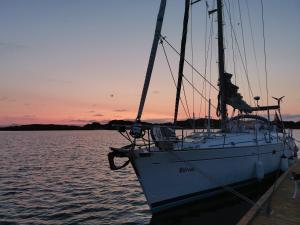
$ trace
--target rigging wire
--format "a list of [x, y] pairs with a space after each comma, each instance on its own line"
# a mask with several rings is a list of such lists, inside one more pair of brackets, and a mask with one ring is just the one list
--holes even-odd
[[[209, 81], [195, 68], [194, 68], [188, 60], [184, 59], [187, 64], [192, 68], [193, 68], [193, 69], [196, 73], [197, 74], [202, 77], [205, 81], [217, 91], [219, 91], [218, 88], [217, 88]], [[180, 54], [176, 48], [167, 40], [165, 36], [161, 36], [162, 40], [166, 42], [171, 48], [172, 50], [180, 56]]]
[[[204, 73], [205, 77], [206, 79], [207, 77], [207, 26], [208, 22], [207, 19], [208, 15], [206, 13], [205, 26], [205, 69], [204, 67], [205, 71]], [[205, 98], [207, 98], [207, 89], [206, 82], [203, 81], [203, 89]], [[206, 106], [208, 105], [204, 104], [204, 114], [206, 118], [207, 114], [207, 111]], [[208, 5], [206, 0], [206, 9], [208, 13]]]
[[264, 57], [264, 61], [265, 77], [266, 89], [267, 101], [267, 105], [269, 105], [269, 96], [268, 79], [267, 62], [266, 45], [265, 29], [264, 14], [264, 9], [263, 0], [259, 1], [261, 2], [261, 13], [262, 11], [261, 16], [262, 22], [263, 38], [263, 43]]
[[[233, 31], [234, 30], [230, 29], [231, 43], [232, 52], [233, 68], [234, 73], [235, 81], [234, 80], [236, 86], [236, 79], [237, 75], [236, 68], [235, 53], [234, 47], [232, 46], [234, 46]], [[231, 5], [230, 1], [228, 1], [229, 7], [229, 15], [231, 18]]]
[[[167, 62], [167, 64], [169, 68], [170, 73], [172, 77], [173, 83], [174, 81], [175, 88], [177, 88], [177, 86], [173, 72], [168, 58], [167, 55], [165, 48], [163, 44], [163, 41], [160, 42], [163, 49], [164, 54]], [[182, 106], [185, 113], [188, 118], [192, 118], [190, 116], [189, 108], [188, 110], [188, 104], [187, 106], [187, 110], [185, 107], [184, 102], [183, 102], [181, 97], [180, 96], [180, 101]], [[184, 95], [185, 95], [185, 91], [184, 91]], [[187, 102], [186, 100], [186, 105], [187, 103]], [[186, 98], [184, 99], [187, 100]], [[184, 90], [184, 87], [183, 89]]]
[[[184, 74], [183, 73], [183, 78], [187, 81], [188, 85], [189, 83], [191, 87], [194, 88], [197, 93], [203, 98], [204, 98], [205, 101], [209, 103], [209, 100], [204, 96], [202, 94], [190, 81], [186, 78]], [[214, 109], [218, 109], [217, 108], [215, 105], [211, 104], [211, 105]]]
[[251, 35], [252, 45], [254, 55], [255, 63], [257, 74], [258, 84], [259, 86], [260, 96], [262, 96], [262, 91], [260, 78], [259, 73], [259, 71], [257, 57], [255, 46], [253, 31], [251, 16], [249, 7], [248, 2], [248, 0], [245, 0], [246, 4], [247, 12], [249, 23]]
[[[208, 56], [210, 48], [210, 43], [207, 43], [207, 35], [208, 30], [207, 30], [209, 22], [208, 19], [209, 6], [206, 0], [206, 8], [207, 12], [205, 22], [205, 46], [206, 50], [205, 61], [205, 78], [207, 78], [207, 72]], [[212, 36], [212, 31], [211, 33], [212, 27], [212, 25], [209, 27], [209, 39], [208, 41], [212, 41], [210, 37]], [[207, 97], [207, 87], [206, 82], [204, 87], [205, 97]], [[205, 110], [204, 108], [205, 114], [205, 116], [208, 117], [207, 113], [206, 103], [205, 105]], [[212, 15], [211, 24], [214, 24], [213, 23], [213, 17]], [[208, 99], [210, 99], [209, 97]]]
[[[212, 65], [213, 51], [214, 53], [213, 48], [213, 41], [214, 27], [213, 18], [214, 20], [214, 16], [212, 13], [211, 21], [210, 34], [210, 38], [209, 43], [210, 43], [209, 47], [210, 51], [209, 68], [209, 81], [212, 82]], [[211, 86], [209, 86], [209, 90], [208, 97], [209, 101], [211, 98]], [[216, 2], [216, 0], [214, 0], [213, 3], [212, 8], [215, 8]], [[210, 103], [209, 108], [211, 104], [212, 106], [211, 102], [209, 102], [209, 105]], [[209, 8], [208, 5], [207, 3], [207, 8]]]
[[[207, 57], [207, 14], [205, 13], [206, 17], [205, 15], [205, 31], [204, 36], [205, 34], [204, 49], [204, 76], [206, 79], [207, 75], [206, 77], [207, 73], [206, 73]], [[201, 116], [202, 106], [203, 101], [201, 100], [203, 100], [201, 97], [200, 101], [199, 116], [199, 117]], [[203, 80], [202, 89], [201, 94], [202, 92], [202, 96], [203, 95], [205, 84], [205, 80]], [[208, 6], [206, 1], [206, 9], [208, 12]], [[206, 116], [206, 110], [205, 108], [204, 112], [205, 118]], [[206, 97], [205, 94], [204, 96]], [[206, 92], [205, 93], [206, 95]]]
[[[190, 9], [191, 19], [190, 17], [191, 34], [191, 62], [193, 67], [194, 67], [194, 54], [193, 37], [193, 5], [191, 5]], [[193, 129], [195, 129], [195, 91], [193, 88], [192, 93], [192, 107], [193, 115], [192, 113], [193, 117]], [[194, 84], [194, 71], [192, 67], [191, 73], [192, 71], [192, 84]]]
[[[228, 35], [228, 31], [227, 29], [223, 29], [223, 36], [224, 44], [223, 42], [224, 47], [224, 51], [228, 50], [227, 49], [227, 46], [229, 46]], [[229, 57], [225, 57], [224, 66], [225, 71], [229, 71], [230, 70], [229, 61]], [[229, 52], [227, 52], [226, 56], [229, 56]]]
[[[212, 73], [212, 64], [213, 48], [213, 35], [214, 31], [213, 22], [213, 17], [212, 15], [211, 22], [210, 38], [209, 42], [210, 44], [210, 57], [209, 68], [210, 66], [209, 71], [209, 80], [211, 83]], [[209, 86], [209, 100], [211, 97], [211, 86]]]
[[[209, 50], [211, 38], [212, 34], [213, 16], [212, 14], [212, 16], [210, 28], [209, 37], [209, 41], [207, 44], [207, 35], [208, 19], [207, 21], [209, 8], [207, 1], [206, 2], [206, 9], [207, 13], [205, 19], [205, 46], [204, 65], [204, 75], [206, 80], [207, 78], [207, 65]], [[203, 80], [203, 84], [201, 93], [202, 93], [207, 100], [207, 89], [205, 80]], [[202, 98], [200, 102], [199, 116], [199, 118], [201, 113], [202, 107]], [[204, 113], [205, 117], [207, 116], [206, 112], [207, 114], [206, 103], [204, 106]], [[210, 81], [211, 83], [211, 80]]]
[[[241, 51], [239, 45], [237, 38], [237, 36], [235, 30], [234, 30], [230, 14], [229, 14], [229, 10], [228, 9], [227, 4], [224, 4], [226, 9], [227, 15], [228, 13], [229, 15], [229, 17], [230, 25], [234, 35], [234, 40], [235, 40], [238, 51], [242, 64], [244, 71], [246, 75], [246, 78], [248, 78], [247, 73], [248, 75], [244, 60], [243, 59]], [[249, 79], [247, 79], [248, 87], [250, 91], [250, 93], [253, 97], [253, 95], [252, 89], [250, 85]]]
[[191, 118], [191, 116], [188, 104], [187, 97], [184, 84], [182, 81], [182, 86], [185, 100], [186, 105], [188, 114], [190, 116], [187, 118]]
[[[241, 85], [244, 86], [244, 80], [240, 73], [238, 73], [237, 62], [236, 60], [238, 60], [236, 57], [236, 53], [234, 45], [235, 42], [238, 50], [238, 51], [243, 67], [243, 68], [245, 72], [245, 68], [242, 56], [240, 50], [239, 45], [237, 40], [237, 36], [235, 32], [235, 30], [232, 24], [235, 22], [234, 19], [235, 17], [233, 13], [235, 8], [233, 3], [234, 3], [234, 0], [233, 1], [232, 5], [231, 3], [230, 5], [230, 1], [228, 1], [229, 3], [229, 10], [226, 4], [225, 2], [225, 5], [227, 14], [229, 18], [230, 24], [231, 36], [231, 40], [232, 38], [231, 44], [233, 55], [233, 61], [235, 77], [235, 86], [237, 82], [237, 78], [239, 77], [241, 82]], [[231, 5], [232, 7], [233, 10], [231, 14]]]
[[[208, 102], [209, 102], [209, 100], [203, 96], [199, 90], [193, 85], [191, 81], [188, 80], [184, 74], [183, 73], [183, 77], [192, 88], [195, 89], [196, 92], [203, 98]], [[168, 56], [166, 53], [163, 43], [164, 42], [161, 42], [164, 50], [164, 54], [166, 59], [167, 60], [171, 75], [172, 75], [173, 81], [175, 81], [173, 73], [171, 68], [170, 65], [169, 61]], [[215, 107], [213, 104], [210, 105], [216, 109], [216, 105]], [[191, 118], [190, 115], [189, 118]]]
[[240, 23], [242, 37], [242, 41], [244, 54], [245, 66], [245, 70], [248, 86], [249, 95], [249, 99], [250, 101], [252, 100], [253, 102], [253, 93], [251, 87], [249, 78], [248, 73], [247, 61], [247, 57], [245, 43], [244, 33], [243, 24], [242, 15], [241, 13], [240, 0], [236, 1], [238, 2], [238, 7]]

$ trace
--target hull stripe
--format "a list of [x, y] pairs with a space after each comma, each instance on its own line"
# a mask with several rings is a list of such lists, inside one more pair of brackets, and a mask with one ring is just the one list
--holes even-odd
[[[265, 144], [257, 145], [237, 146], [219, 147], [211, 148], [208, 147], [196, 149], [192, 149], [188, 148], [184, 149], [178, 149], [172, 151], [180, 152], [195, 151], [202, 151], [219, 150], [224, 150], [238, 148], [254, 148], [267, 146], [282, 145], [284, 144], [282, 142], [278, 142], [276, 143]], [[155, 153], [163, 153], [166, 151], [155, 151]]]
[[[180, 162], [186, 162], [199, 161], [216, 160], [222, 159], [239, 158], [254, 156], [256, 156], [259, 154], [250, 154], [248, 155], [233, 156], [229, 157], [223, 157], [207, 158], [200, 159], [184, 160], [180, 160], [174, 161], [175, 163]], [[279, 150], [275, 152], [276, 153], [270, 152], [260, 153], [259, 155], [275, 154], [279, 152], [279, 153], [283, 152], [283, 150]], [[160, 164], [162, 163], [156, 162], [151, 163], [154, 164]]]

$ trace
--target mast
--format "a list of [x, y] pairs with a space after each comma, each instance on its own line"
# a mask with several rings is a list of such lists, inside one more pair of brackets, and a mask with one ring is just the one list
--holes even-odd
[[161, 32], [164, 16], [166, 4], [167, 0], [161, 0], [161, 2], [159, 12], [157, 18], [155, 33], [150, 55], [147, 69], [144, 84], [139, 107], [137, 116], [136, 121], [140, 121], [142, 114], [147, 94], [150, 82], [154, 64], [155, 60], [160, 37], [161, 36]]
[[186, 45], [187, 33], [189, 14], [190, 0], [185, 0], [185, 9], [183, 23], [183, 27], [181, 43], [181, 48], [179, 65], [178, 78], [177, 86], [176, 99], [175, 105], [174, 120], [174, 128], [176, 125], [178, 114], [179, 103], [181, 90], [183, 74], [184, 65], [185, 57], [185, 51]]
[[218, 58], [219, 78], [219, 87], [220, 85], [219, 94], [220, 113], [221, 115], [221, 128], [224, 132], [227, 118], [227, 113], [225, 87], [225, 77], [224, 72], [225, 74], [224, 64], [225, 60], [223, 34], [223, 1], [221, 0], [217, 0], [217, 4], [218, 24]]

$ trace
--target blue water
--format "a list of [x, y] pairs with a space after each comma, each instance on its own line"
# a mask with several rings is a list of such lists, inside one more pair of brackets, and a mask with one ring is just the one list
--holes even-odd
[[9, 224], [108, 224], [120, 224], [127, 223], [142, 224], [147, 222], [151, 216], [138, 182], [130, 167], [116, 173], [109, 170], [106, 156], [109, 146], [123, 144], [118, 132], [104, 131], [46, 131], [44, 132], [0, 132], [0, 224], [5, 222]]
[[226, 224], [236, 221], [236, 217], [242, 215], [248, 207], [243, 203], [203, 212], [195, 206], [189, 206], [179, 210], [174, 214], [168, 214], [157, 217], [152, 217], [139, 184], [131, 166], [116, 172], [110, 171], [106, 157], [110, 146], [119, 146], [128, 143], [116, 131], [47, 131], [37, 132], [27, 131], [25, 132], [0, 132], [0, 224], [104, 224], [208, 224], [202, 221], [212, 221], [217, 224], [222, 221]]

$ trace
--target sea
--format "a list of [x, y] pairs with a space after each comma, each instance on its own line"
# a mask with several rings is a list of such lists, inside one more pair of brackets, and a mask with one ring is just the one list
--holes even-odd
[[[166, 213], [152, 216], [139, 183], [130, 165], [119, 171], [111, 171], [108, 164], [107, 155], [111, 146], [117, 147], [129, 143], [116, 131], [99, 131], [0, 131], [0, 225], [27, 224], [47, 225], [64, 224], [163, 224], [169, 225], [190, 224], [211, 224], [235, 224], [246, 212], [250, 207], [249, 202], [237, 201], [204, 210], [196, 203], [191, 204]], [[294, 130], [295, 138], [300, 139], [300, 131]]]

